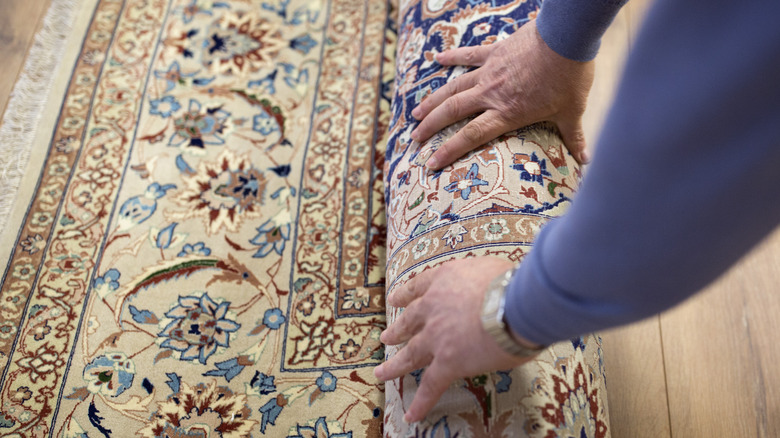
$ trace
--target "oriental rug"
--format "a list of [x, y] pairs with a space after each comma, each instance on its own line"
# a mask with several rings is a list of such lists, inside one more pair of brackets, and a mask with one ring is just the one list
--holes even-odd
[[[581, 177], [580, 167], [567, 151], [554, 125], [540, 124], [509, 133], [473, 151], [441, 171], [429, 172], [424, 166], [427, 158], [467, 122], [456, 123], [421, 144], [409, 138], [417, 123], [410, 113], [430, 93], [466, 71], [464, 67], [444, 68], [433, 59], [436, 53], [452, 48], [490, 44], [505, 38], [537, 15], [541, 2], [521, 0], [473, 2], [467, 1], [400, 0], [397, 60], [391, 124], [385, 167], [388, 228], [387, 239], [388, 293], [419, 273], [453, 259], [480, 256], [496, 256], [519, 263], [530, 248], [536, 234], [546, 222], [566, 211]], [[421, 422], [409, 425], [402, 418], [413, 397], [424, 369], [387, 383], [385, 432], [388, 436], [559, 437], [609, 437], [605, 375], [600, 339], [594, 334], [553, 345], [528, 364], [521, 367], [459, 381], [450, 387], [434, 410]], [[402, 309], [388, 308], [388, 321], [392, 321]], [[387, 348], [390, 356], [398, 349]]]
[[84, 2], [87, 21], [72, 43], [79, 52], [63, 70], [68, 79], [55, 121], [41, 145], [42, 164], [30, 167], [33, 195], [16, 203], [23, 211], [17, 229], [8, 231], [10, 254], [2, 272], [0, 346], [0, 433], [4, 436], [226, 436], [380, 436], [383, 417], [383, 390], [371, 371], [384, 357], [379, 335], [384, 326], [384, 222], [381, 139], [388, 126], [389, 82], [393, 72], [395, 12], [388, 1], [97, 0]]
[[[378, 336], [386, 325], [385, 293], [419, 271], [449, 258], [493, 252], [519, 262], [539, 225], [566, 209], [579, 172], [551, 126], [538, 126], [503, 137], [428, 180], [419, 176], [419, 162], [451, 129], [423, 146], [408, 144], [411, 105], [455, 73], [434, 68], [426, 56], [440, 40], [425, 41], [414, 29], [429, 32], [437, 16], [444, 29], [457, 11], [480, 11], [482, 19], [507, 23], [519, 2], [434, 1], [397, 3], [384, 0], [80, 0], [65, 54], [34, 142], [31, 161], [2, 237], [0, 283], [0, 435], [24, 437], [220, 437], [537, 436], [606, 436], [609, 430], [599, 339], [591, 336], [552, 348], [530, 367], [472, 379], [456, 387], [424, 423], [403, 426], [398, 415], [414, 390], [415, 375], [384, 385], [373, 377], [372, 369], [386, 357]], [[446, 44], [480, 43], [457, 36], [481, 23], [468, 13]]]

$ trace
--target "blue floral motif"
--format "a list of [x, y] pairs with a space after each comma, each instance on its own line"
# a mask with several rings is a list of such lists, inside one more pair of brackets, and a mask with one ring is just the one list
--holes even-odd
[[310, 50], [316, 46], [316, 42], [308, 33], [306, 35], [299, 37], [293, 39], [290, 43], [290, 47], [304, 54], [308, 54]]
[[257, 91], [271, 95], [276, 94], [274, 83], [278, 70], [275, 70], [262, 79], [250, 81], [247, 85], [249, 89], [260, 88]]
[[283, 314], [282, 310], [278, 308], [269, 309], [264, 313], [263, 324], [271, 329], [275, 330], [279, 329], [286, 320], [285, 316]]
[[272, 116], [265, 111], [262, 111], [261, 113], [254, 116], [253, 121], [253, 130], [260, 133], [264, 135], [268, 135], [275, 132], [279, 131], [279, 126], [275, 117]]
[[111, 268], [102, 276], [95, 278], [93, 282], [93, 287], [96, 289], [106, 289], [111, 292], [116, 290], [120, 285], [118, 281], [121, 275], [121, 273], [117, 269]]
[[546, 160], [539, 160], [535, 152], [530, 155], [517, 153], [513, 157], [513, 163], [512, 168], [520, 172], [520, 179], [525, 181], [536, 182], [543, 186], [544, 184], [544, 176], [552, 176], [546, 169]]
[[114, 397], [118, 396], [131, 387], [134, 379], [135, 371], [135, 367], [133, 361], [127, 358], [125, 354], [120, 352], [116, 352], [98, 356], [89, 363], [83, 370], [83, 378], [88, 384], [87, 388], [91, 393]]
[[510, 388], [512, 383], [512, 379], [510, 375], [511, 370], [505, 371], [497, 371], [497, 375], [502, 378], [495, 384], [496, 392], [499, 393], [507, 392]]
[[153, 115], [157, 115], [164, 118], [167, 118], [171, 116], [171, 114], [181, 109], [181, 104], [172, 96], [165, 96], [160, 99], [156, 99], [150, 100], [151, 107], [149, 112]]
[[229, 382], [239, 374], [242, 372], [246, 365], [241, 364], [238, 357], [224, 361], [215, 363], [217, 370], [211, 370], [203, 374], [205, 376], [223, 376]]
[[475, 187], [488, 185], [488, 182], [479, 178], [479, 168], [477, 163], [473, 163], [469, 170], [464, 175], [463, 169], [457, 169], [452, 172], [450, 176], [450, 184], [444, 187], [445, 190], [451, 193], [455, 192], [458, 195], [464, 200], [468, 200], [472, 190]]
[[191, 254], [207, 256], [211, 255], [211, 249], [207, 247], [204, 242], [198, 242], [192, 245], [190, 244], [185, 244], [177, 256], [181, 257], [186, 256]]
[[283, 251], [290, 236], [290, 231], [289, 214], [279, 214], [273, 218], [268, 220], [257, 229], [258, 233], [250, 242], [255, 245], [259, 245], [257, 252], [252, 256], [258, 258], [267, 256], [272, 251], [276, 251], [277, 254], [282, 255]]
[[173, 184], [161, 185], [155, 182], [149, 185], [143, 195], [137, 195], [130, 198], [125, 201], [120, 208], [117, 223], [119, 230], [126, 231], [150, 218], [156, 210], [157, 206], [157, 200], [163, 197], [169, 190], [178, 188]]
[[156, 237], [155, 244], [156, 247], [162, 249], [166, 249], [170, 247], [174, 240], [174, 231], [178, 223], [174, 222], [159, 232]]
[[250, 387], [257, 388], [261, 395], [265, 395], [270, 394], [276, 391], [276, 386], [274, 380], [274, 376], [267, 376], [266, 374], [256, 371], [254, 376], [250, 382]]
[[180, 359], [189, 361], [197, 359], [204, 365], [208, 358], [215, 353], [218, 347], [229, 347], [229, 334], [235, 332], [240, 328], [240, 324], [226, 318], [230, 302], [224, 301], [218, 304], [209, 297], [208, 293], [204, 293], [201, 297], [191, 296], [180, 297], [177, 305], [165, 314], [169, 318], [174, 319], [157, 335], [168, 338], [160, 346], [181, 352]]
[[283, 410], [283, 406], [280, 406], [278, 403], [277, 397], [274, 397], [261, 407], [259, 410], [262, 415], [260, 428], [262, 433], [265, 433], [268, 424], [275, 425], [275, 421]]
[[179, 146], [184, 144], [188, 147], [202, 149], [207, 145], [220, 145], [224, 144], [224, 140], [221, 136], [225, 133], [228, 118], [231, 114], [220, 107], [204, 108], [201, 103], [191, 98], [187, 112], [174, 120], [175, 132], [169, 140], [169, 146]]
[[[283, 64], [286, 74], [284, 81], [290, 88], [295, 89], [300, 93], [298, 94], [304, 94], [308, 83], [309, 75], [309, 71], [305, 68], [297, 71], [294, 66], [287, 64]], [[295, 73], [297, 72], [297, 76]]]
[[139, 323], [144, 324], [157, 324], [159, 321], [156, 315], [152, 312], [148, 310], [139, 310], [134, 306], [130, 304], [129, 309], [131, 313], [133, 320]]
[[352, 432], [335, 433], [331, 434], [324, 417], [320, 417], [316, 422], [314, 426], [307, 426], [297, 425], [296, 428], [297, 435], [290, 436], [287, 438], [307, 438], [311, 437], [324, 438], [352, 438]]
[[334, 375], [327, 371], [324, 371], [320, 377], [316, 381], [318, 388], [323, 392], [330, 392], [334, 391], [337, 385], [337, 379]]

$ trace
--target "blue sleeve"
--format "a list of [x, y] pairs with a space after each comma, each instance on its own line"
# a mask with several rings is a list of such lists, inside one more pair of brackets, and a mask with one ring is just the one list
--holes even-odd
[[601, 38], [621, 8], [628, 0], [545, 0], [542, 4], [541, 9], [536, 21], [537, 28], [540, 35], [550, 48], [560, 55], [569, 59], [582, 62], [592, 60], [596, 55], [600, 45]]
[[598, 142], [592, 162], [569, 212], [546, 226], [514, 276], [507, 295], [507, 321], [513, 329], [533, 342], [547, 344], [594, 331], [639, 320], [675, 305], [708, 285], [780, 224], [780, 25], [780, 2], [751, 2], [659, 0], [652, 8], [630, 56], [621, 85]]

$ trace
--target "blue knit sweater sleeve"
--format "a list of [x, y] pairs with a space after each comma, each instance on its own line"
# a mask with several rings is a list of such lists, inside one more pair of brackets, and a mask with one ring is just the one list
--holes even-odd
[[541, 10], [536, 21], [538, 32], [547, 45], [560, 55], [576, 61], [589, 61], [595, 57], [599, 48], [602, 36], [627, 0], [545, 0], [542, 4]]
[[[598, 141], [593, 160], [569, 213], [547, 224], [512, 279], [507, 296], [507, 317], [510, 327], [533, 342], [546, 344], [647, 317], [684, 300], [717, 278], [780, 223], [780, 25], [780, 3], [751, 1], [735, 4], [729, 1], [659, 0], [650, 11], [628, 63], [614, 103]], [[562, 7], [580, 0], [559, 0]]]

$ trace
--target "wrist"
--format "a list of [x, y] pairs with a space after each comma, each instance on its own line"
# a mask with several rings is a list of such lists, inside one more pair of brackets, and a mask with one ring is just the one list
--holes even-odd
[[516, 268], [508, 270], [495, 278], [490, 284], [484, 296], [481, 317], [483, 328], [502, 350], [515, 357], [524, 358], [533, 357], [542, 350], [545, 346], [532, 343], [517, 333], [509, 326], [505, 317], [505, 308], [507, 287]]

